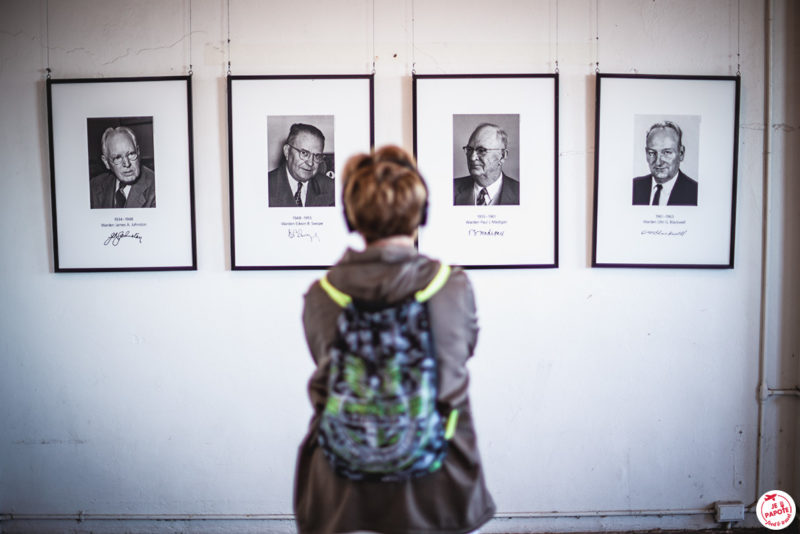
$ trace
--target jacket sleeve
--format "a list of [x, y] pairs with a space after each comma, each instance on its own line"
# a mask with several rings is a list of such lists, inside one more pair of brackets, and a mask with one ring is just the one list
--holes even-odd
[[322, 410], [327, 399], [327, 384], [329, 367], [328, 348], [328, 343], [335, 338], [336, 324], [341, 308], [330, 299], [320, 287], [319, 282], [315, 282], [309, 289], [304, 298], [303, 319], [304, 332], [307, 344], [316, 368], [309, 381], [308, 388], [310, 399], [316, 414]]
[[465, 272], [459, 269], [454, 271], [446, 285], [429, 302], [432, 329], [439, 365], [439, 401], [449, 407], [460, 407], [468, 400], [468, 385], [469, 379], [466, 362], [473, 355], [479, 331], [474, 295], [471, 284]]

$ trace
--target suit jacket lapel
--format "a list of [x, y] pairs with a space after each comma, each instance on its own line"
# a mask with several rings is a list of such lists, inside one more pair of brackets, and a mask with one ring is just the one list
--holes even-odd
[[114, 197], [116, 190], [116, 179], [115, 174], [109, 173], [108, 178], [102, 181], [102, 191], [101, 195], [102, 199], [101, 206], [114, 207]]
[[650, 197], [652, 189], [652, 178], [650, 174], [644, 177], [637, 177], [634, 182], [634, 197], [633, 201], [634, 205], [650, 205]]
[[464, 180], [464, 182], [459, 185], [458, 190], [456, 194], [455, 204], [460, 205], [475, 205], [474, 191], [473, 182], [472, 180]]
[[150, 170], [144, 167], [142, 167], [139, 179], [132, 185], [127, 198], [126, 207], [137, 208], [148, 206], [148, 194], [150, 189], [154, 183], [154, 177]]
[[144, 206], [145, 202], [144, 189], [145, 189], [144, 182], [144, 177], [142, 176], [136, 183], [132, 185], [127, 198], [126, 207], [135, 208]]
[[316, 202], [320, 194], [320, 187], [316, 176], [314, 176], [307, 181], [306, 185], [307, 189], [305, 202], [303, 206], [317, 206]]
[[510, 190], [510, 186], [507, 185], [510, 179], [504, 173], [501, 178], [501, 188], [500, 197], [497, 203], [501, 205], [506, 204], [512, 204], [516, 203], [512, 193]]
[[688, 190], [689, 188], [689, 178], [681, 171], [679, 171], [675, 184], [671, 192], [670, 197], [668, 200], [668, 205], [685, 205], [689, 200], [690, 194]]
[[291, 206], [295, 205], [294, 197], [289, 182], [290, 179], [285, 165], [283, 165], [279, 174], [278, 187], [279, 205]]

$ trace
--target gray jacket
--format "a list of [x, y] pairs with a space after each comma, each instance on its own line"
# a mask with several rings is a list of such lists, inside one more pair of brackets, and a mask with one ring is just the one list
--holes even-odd
[[[132, 186], [128, 194], [125, 208], [156, 208], [154, 171], [142, 165], [139, 178]], [[114, 208], [114, 196], [116, 192], [117, 182], [116, 176], [110, 172], [105, 172], [90, 179], [91, 200], [90, 205], [91, 209], [102, 208]]]
[[[329, 361], [327, 349], [334, 339], [336, 322], [341, 310], [315, 281], [305, 296], [303, 319], [307, 342], [316, 366], [307, 387], [314, 412], [308, 432], [298, 452], [294, 494], [294, 503], [298, 532], [302, 534], [321, 534], [362, 530], [397, 533], [466, 533], [477, 529], [494, 515], [495, 505], [486, 487], [469, 403], [467, 361], [472, 355], [477, 341], [478, 327], [473, 291], [466, 273], [455, 268], [447, 283], [429, 302], [432, 329], [439, 367], [438, 404], [445, 415], [453, 408], [459, 409], [458, 425], [441, 469], [429, 475], [403, 482], [355, 482], [335, 475], [317, 444], [317, 431], [320, 414], [326, 402]], [[438, 271], [439, 263], [419, 254], [411, 247], [369, 247], [363, 252], [348, 250], [328, 274], [328, 279], [335, 287], [357, 299], [386, 303], [397, 302], [427, 285]]]

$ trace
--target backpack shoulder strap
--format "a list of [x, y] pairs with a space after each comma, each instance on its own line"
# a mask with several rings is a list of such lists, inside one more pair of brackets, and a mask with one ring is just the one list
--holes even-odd
[[327, 280], [327, 272], [319, 281], [322, 288], [336, 304], [343, 308], [349, 305], [352, 301], [352, 297], [336, 288]]
[[419, 302], [425, 302], [434, 296], [446, 283], [450, 275], [452, 269], [450, 265], [445, 264], [441, 264], [437, 273], [428, 285], [415, 293], [415, 299]]
[[[444, 286], [448, 279], [452, 270], [451, 266], [446, 264], [441, 264], [437, 273], [428, 285], [414, 294], [415, 299], [419, 302], [425, 302], [431, 298]], [[327, 278], [327, 272], [319, 281], [321, 287], [334, 302], [341, 307], [345, 307], [352, 303], [352, 297], [332, 285]]]

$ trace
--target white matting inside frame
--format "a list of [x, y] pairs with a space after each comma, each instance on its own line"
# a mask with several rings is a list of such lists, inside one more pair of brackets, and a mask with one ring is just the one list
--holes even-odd
[[[193, 265], [187, 87], [187, 79], [176, 80], [60, 83], [51, 84], [51, 109], [53, 141], [52, 151], [56, 202], [57, 252], [58, 269], [94, 270], [160, 268], [187, 268]], [[156, 204], [154, 208], [96, 209], [90, 207], [90, 176], [87, 119], [107, 117], [142, 117], [152, 117]]]
[[[727, 266], [731, 259], [733, 178], [735, 156], [736, 80], [601, 77], [598, 148], [595, 264], [703, 266]], [[632, 205], [632, 181], [635, 176], [649, 174], [645, 153], [646, 123], [642, 117], [658, 120], [674, 120], [684, 129], [686, 153], [681, 169], [697, 182], [697, 206], [664, 206]], [[680, 125], [682, 116], [687, 127]]]
[[[555, 266], [555, 183], [556, 140], [555, 77], [500, 77], [474, 78], [418, 77], [416, 81], [416, 141], [418, 165], [429, 186], [430, 204], [428, 225], [420, 230], [419, 247], [421, 252], [435, 256], [451, 264], [474, 266]], [[454, 148], [469, 144], [469, 132], [453, 132], [453, 115], [517, 115], [519, 119], [519, 139], [509, 139], [509, 151], [518, 151], [519, 185], [519, 205], [454, 205]], [[454, 135], [460, 135], [464, 139], [454, 139]]]
[[[326, 267], [338, 260], [346, 246], [359, 246], [361, 241], [347, 232], [341, 205], [341, 171], [347, 159], [357, 153], [369, 152], [371, 127], [370, 92], [370, 79], [366, 77], [325, 79], [231, 79], [231, 95], [232, 177], [233, 182], [235, 267]], [[267, 117], [272, 116], [333, 116], [335, 147], [335, 207], [268, 207], [268, 141]]]

